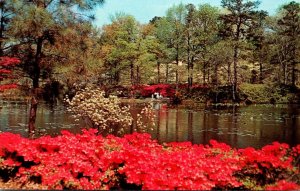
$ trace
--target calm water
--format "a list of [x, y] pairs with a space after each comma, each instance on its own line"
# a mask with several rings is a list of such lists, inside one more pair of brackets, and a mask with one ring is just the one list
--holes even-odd
[[[153, 130], [149, 131], [153, 138], [158, 139], [159, 142], [188, 141], [199, 144], [207, 144], [211, 138], [219, 141], [224, 142], [234, 147], [241, 148], [250, 146], [259, 148], [274, 141], [284, 142], [293, 145], [300, 144], [300, 107], [296, 105], [255, 105], [222, 109], [206, 108], [202, 105], [182, 106], [175, 108], [168, 107], [167, 104], [157, 103], [152, 103], [156, 116], [156, 125]], [[38, 136], [46, 134], [57, 135], [63, 129], [76, 133], [81, 132], [80, 128], [86, 125], [82, 122], [76, 122], [65, 110], [63, 106], [50, 107], [44, 104], [40, 104], [38, 110], [36, 126]], [[24, 136], [28, 136], [27, 128], [28, 114], [31, 105], [23, 103], [2, 103], [0, 111], [0, 131], [7, 131], [20, 134]], [[131, 104], [133, 116], [143, 107], [143, 104]]]

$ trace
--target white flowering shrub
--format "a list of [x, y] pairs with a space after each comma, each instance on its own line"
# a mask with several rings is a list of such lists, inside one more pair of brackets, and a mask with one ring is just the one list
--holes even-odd
[[153, 111], [152, 106], [149, 104], [143, 108], [140, 113], [137, 114], [137, 122], [136, 129], [133, 130], [135, 131], [142, 132], [148, 129], [149, 127], [152, 131], [154, 129], [151, 127], [155, 126], [155, 120], [154, 122], [155, 116], [155, 115]]
[[[126, 129], [132, 127], [133, 122], [133, 118], [130, 112], [130, 106], [121, 106], [120, 98], [113, 96], [105, 97], [105, 92], [99, 89], [93, 89], [88, 87], [84, 89], [79, 91], [78, 91], [72, 99], [66, 98], [65, 100], [68, 104], [68, 111], [72, 113], [76, 120], [82, 119], [89, 122], [93, 128], [98, 128], [100, 133], [104, 132], [109, 133], [123, 134]], [[150, 120], [153, 124], [154, 116], [151, 108], [148, 106], [143, 109], [139, 115], [138, 113], [137, 125], [134, 131], [144, 131], [147, 126], [140, 120], [145, 119]]]

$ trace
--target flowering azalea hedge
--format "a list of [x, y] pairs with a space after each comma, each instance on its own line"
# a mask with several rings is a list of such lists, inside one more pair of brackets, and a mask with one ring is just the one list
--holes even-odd
[[84, 130], [82, 134], [72, 134], [64, 130], [61, 136], [53, 137], [47, 136], [32, 140], [23, 138], [19, 135], [5, 132], [0, 134], [0, 180], [5, 181], [12, 179], [20, 183], [20, 186], [33, 183], [38, 184], [50, 189], [156, 189], [183, 189], [188, 190], [195, 189], [199, 190], [218, 189], [300, 189], [299, 182], [299, 163], [300, 145], [292, 148], [285, 144], [276, 143], [266, 146], [259, 150], [253, 148], [235, 149], [225, 144], [212, 140], [209, 145], [193, 145], [189, 142], [179, 143], [158, 144], [156, 140], [152, 140], [149, 134], [143, 134], [137, 133], [126, 135], [122, 138], [109, 135], [105, 137], [96, 134], [96, 130]]
[[[16, 58], [4, 57], [0, 57], [0, 83], [3, 79], [7, 79], [12, 78], [11, 73], [12, 75], [11, 67], [16, 65], [20, 63], [20, 62], [21, 61]], [[17, 85], [15, 84], [0, 84], [0, 92], [8, 89], [12, 89], [17, 87]]]
[[175, 88], [173, 85], [169, 84], [157, 84], [153, 85], [140, 85], [132, 86], [132, 88], [131, 88], [135, 94], [139, 94], [143, 97], [151, 97], [151, 95], [157, 92], [158, 93], [164, 97], [173, 97], [175, 94]]
[[[140, 95], [143, 97], [151, 97], [151, 95], [157, 92], [158, 93], [164, 97], [168, 97], [171, 98], [175, 96], [176, 90], [176, 84], [155, 84], [153, 85], [136, 85], [131, 87], [131, 89], [135, 95]], [[194, 92], [206, 93], [210, 88], [208, 85], [204, 84], [195, 84], [191, 87], [190, 92], [196, 93]], [[178, 91], [180, 91], [186, 93], [187, 93], [188, 89], [188, 85], [186, 84], [179, 84], [178, 87]]]

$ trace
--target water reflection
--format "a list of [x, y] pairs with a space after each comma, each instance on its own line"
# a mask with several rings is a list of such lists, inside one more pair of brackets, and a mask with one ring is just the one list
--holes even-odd
[[[187, 141], [199, 144], [206, 144], [212, 139], [224, 142], [234, 147], [242, 148], [250, 146], [259, 148], [274, 141], [284, 142], [293, 145], [300, 144], [300, 108], [296, 105], [253, 105], [245, 107], [235, 107], [219, 109], [213, 108], [207, 108], [202, 104], [185, 107], [177, 107], [171, 108], [163, 103], [152, 103], [155, 110], [156, 118], [155, 117], [156, 126], [149, 133], [160, 142]], [[57, 106], [52, 108], [44, 104], [40, 104], [37, 112], [37, 136], [46, 134], [57, 135], [61, 130], [66, 129], [76, 133], [81, 132], [80, 128], [85, 126], [83, 122], [76, 122], [65, 110], [64, 106]], [[0, 131], [7, 131], [20, 134], [23, 136], [28, 136], [28, 132], [26, 132], [28, 119], [29, 105], [22, 103], [15, 104], [8, 103], [1, 105], [0, 114]], [[145, 104], [130, 103], [132, 109], [131, 112], [135, 118]], [[133, 132], [133, 128], [128, 131], [129, 133]]]
[[[49, 135], [58, 135], [61, 130], [68, 130], [72, 132], [77, 133], [81, 132], [80, 128], [85, 126], [82, 122], [76, 122], [71, 116], [71, 115], [65, 112], [65, 106], [58, 106], [52, 107], [46, 104], [39, 104], [37, 111], [36, 124], [36, 137], [48, 134]], [[0, 131], [7, 131], [20, 134], [25, 137], [28, 137], [28, 116], [30, 108], [30, 103], [14, 102], [8, 102], [0, 104]]]
[[[190, 141], [199, 144], [207, 144], [212, 138], [235, 147], [243, 148], [248, 146], [252, 146], [258, 148], [276, 141], [287, 143], [291, 145], [295, 145], [300, 143], [300, 124], [299, 107], [295, 105], [279, 105], [275, 106], [265, 105], [251, 105], [253, 106], [241, 107], [232, 107], [224, 110], [215, 109], [211, 108], [207, 110], [203, 106], [199, 106], [194, 110], [187, 110], [175, 108], [160, 107], [160, 108], [156, 110], [157, 120], [157, 128], [150, 134], [161, 142], [184, 141]], [[199, 110], [199, 108], [203, 108], [203, 110]]]

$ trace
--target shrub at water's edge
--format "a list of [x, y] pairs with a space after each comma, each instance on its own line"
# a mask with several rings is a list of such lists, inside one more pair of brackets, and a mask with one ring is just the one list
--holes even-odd
[[292, 148], [285, 144], [275, 143], [266, 146], [259, 150], [253, 148], [235, 149], [225, 144], [212, 140], [209, 145], [193, 145], [189, 142], [179, 143], [158, 144], [156, 140], [152, 140], [149, 134], [137, 133], [126, 135], [122, 138], [109, 135], [105, 137], [96, 134], [96, 129], [84, 130], [82, 134], [72, 134], [64, 130], [61, 136], [53, 137], [47, 136], [32, 140], [10, 133], [0, 133], [0, 180], [2, 184], [13, 182], [16, 188], [30, 188], [30, 184], [38, 188], [59, 189], [195, 189], [199, 190], [218, 189], [300, 189], [299, 180], [299, 163], [300, 145]]
[[240, 96], [242, 99], [246, 99], [254, 103], [299, 103], [299, 91], [297, 88], [285, 85], [275, 84], [271, 85], [265, 84], [254, 84], [242, 83], [239, 88]]
[[[181, 97], [180, 98], [184, 100], [189, 99], [198, 101], [202, 102], [219, 103], [228, 103], [232, 102], [232, 85], [216, 86], [204, 84], [195, 84], [189, 88], [187, 84], [178, 84], [178, 92], [176, 90], [176, 84], [154, 84], [152, 85], [137, 85], [130, 87], [124, 88], [117, 87], [118, 91], [113, 94], [121, 97], [142, 98], [149, 98], [158, 93], [163, 97], [166, 97], [172, 99], [176, 98], [176, 93], [180, 93]], [[300, 103], [300, 91], [298, 88], [286, 85], [280, 84], [259, 84], [241, 83], [239, 85], [237, 95], [239, 103], [247, 103], [245, 104], [254, 103], [282, 103]], [[115, 89], [111, 87], [106, 93], [110, 94], [112, 93], [111, 89]]]
[[96, 128], [102, 133], [112, 133], [120, 135], [124, 134], [125, 131], [132, 127], [134, 131], [143, 132], [154, 125], [154, 113], [151, 111], [153, 110], [150, 104], [144, 107], [138, 115], [137, 113], [137, 123], [135, 127], [133, 127], [133, 117], [129, 110], [130, 110], [130, 106], [121, 106], [121, 100], [116, 96], [110, 96], [106, 97], [105, 92], [97, 88], [88, 87], [76, 92], [75, 96], [70, 99], [68, 97], [64, 100], [68, 103], [68, 111], [72, 112], [74, 118], [78, 119], [76, 120], [82, 119], [90, 124], [91, 127]]

